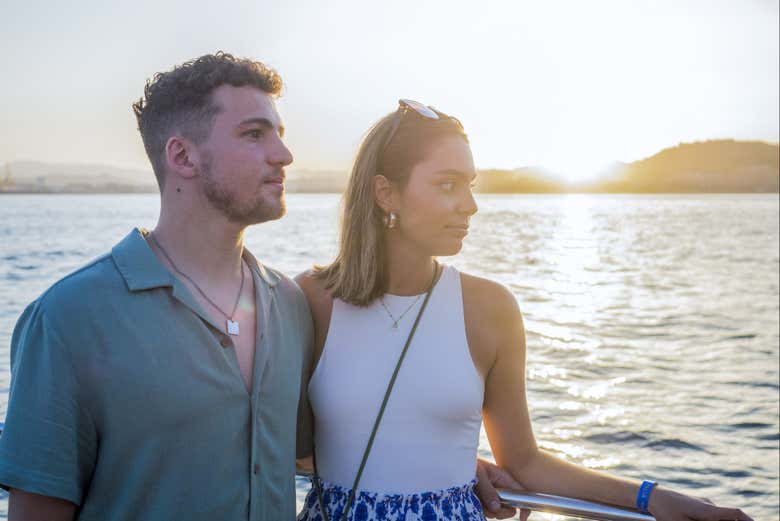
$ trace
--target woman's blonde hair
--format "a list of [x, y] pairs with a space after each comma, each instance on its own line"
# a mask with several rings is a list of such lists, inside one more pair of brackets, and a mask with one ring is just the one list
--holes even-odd
[[[445, 137], [458, 136], [469, 142], [459, 120], [440, 113], [440, 119], [427, 119], [412, 112], [404, 114], [400, 109], [382, 118], [369, 129], [357, 153], [342, 203], [339, 250], [333, 262], [326, 266], [314, 266], [313, 277], [323, 280], [326, 288], [333, 297], [358, 306], [365, 306], [387, 292], [387, 256], [385, 238], [384, 213], [375, 200], [374, 191], [374, 176], [380, 174], [403, 190], [414, 166], [424, 159], [430, 148]], [[398, 128], [388, 144], [387, 139], [393, 128]], [[402, 118], [398, 124], [396, 118]]]

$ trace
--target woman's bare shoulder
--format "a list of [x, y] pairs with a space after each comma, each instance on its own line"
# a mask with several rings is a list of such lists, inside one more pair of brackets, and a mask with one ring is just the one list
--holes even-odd
[[296, 276], [295, 280], [304, 293], [306, 297], [315, 319], [323, 317], [329, 317], [332, 306], [332, 297], [325, 284], [324, 280], [317, 276], [313, 270], [307, 270]]
[[469, 341], [474, 341], [479, 349], [485, 351], [488, 360], [500, 351], [507, 350], [524, 349], [524, 342], [525, 332], [522, 315], [517, 299], [510, 289], [501, 283], [488, 279], [463, 273], [461, 273], [464, 313]]
[[314, 269], [308, 269], [298, 274], [295, 278], [295, 280], [304, 291], [323, 292], [325, 291], [325, 285], [323, 280], [319, 276], [318, 278]]
[[525, 335], [522, 316], [516, 297], [507, 286], [492, 280], [467, 274], [461, 273], [464, 314], [468, 339], [475, 362], [485, 376], [493, 373], [497, 360], [521, 359], [525, 349]]
[[519, 306], [516, 298], [509, 288], [499, 282], [461, 272], [461, 280], [464, 302], [480, 314], [488, 318], [501, 319], [516, 317], [520, 314]]

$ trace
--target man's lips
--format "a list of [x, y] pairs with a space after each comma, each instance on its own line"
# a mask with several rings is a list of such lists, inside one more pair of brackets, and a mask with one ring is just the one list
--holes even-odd
[[272, 177], [265, 179], [264, 183], [275, 184], [284, 184], [284, 180], [285, 180], [284, 176], [274, 176], [276, 177]]

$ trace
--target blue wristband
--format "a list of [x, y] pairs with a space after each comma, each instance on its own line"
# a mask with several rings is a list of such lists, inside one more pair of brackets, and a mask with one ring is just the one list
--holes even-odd
[[636, 501], [637, 509], [644, 513], [649, 513], [648, 509], [649, 499], [651, 493], [656, 483], [651, 481], [643, 481], [643, 482], [639, 489]]

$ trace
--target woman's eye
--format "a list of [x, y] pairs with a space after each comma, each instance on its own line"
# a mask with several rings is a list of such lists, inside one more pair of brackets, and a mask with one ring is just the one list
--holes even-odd
[[454, 188], [455, 187], [455, 183], [453, 182], [447, 182], [441, 184], [442, 189], [446, 191], [452, 191]]

